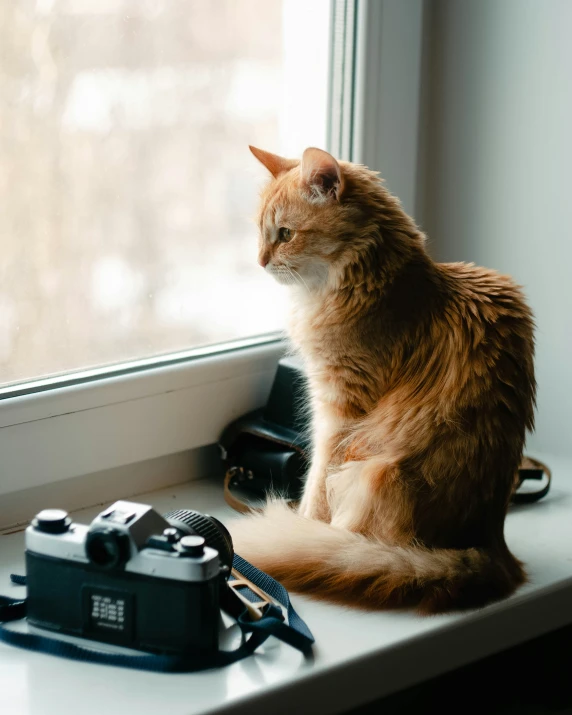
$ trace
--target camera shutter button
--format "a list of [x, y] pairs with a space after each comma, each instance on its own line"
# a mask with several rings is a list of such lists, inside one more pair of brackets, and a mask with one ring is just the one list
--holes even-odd
[[71, 524], [71, 520], [66, 511], [58, 509], [44, 509], [32, 520], [32, 525], [38, 530], [43, 532], [55, 534], [65, 533], [69, 528]]
[[167, 541], [167, 542], [172, 544], [177, 542], [179, 537], [179, 533], [177, 529], [173, 527], [169, 527], [163, 530], [162, 535]]
[[204, 552], [205, 540], [203, 537], [196, 535], [189, 535], [181, 538], [179, 542], [179, 546], [181, 550], [181, 555], [196, 557], [202, 556]]

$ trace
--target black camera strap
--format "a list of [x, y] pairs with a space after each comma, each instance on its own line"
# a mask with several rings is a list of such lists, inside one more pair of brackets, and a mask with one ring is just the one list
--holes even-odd
[[[244, 636], [241, 646], [231, 651], [219, 651], [194, 657], [187, 657], [147, 654], [127, 654], [98, 651], [96, 644], [85, 646], [37, 634], [17, 631], [4, 627], [4, 623], [26, 618], [26, 600], [0, 596], [0, 642], [29, 650], [38, 651], [74, 660], [159, 672], [195, 672], [228, 665], [250, 655], [270, 636], [274, 636], [304, 653], [310, 653], [314, 639], [308, 627], [293, 608], [287, 591], [280, 583], [235, 554], [232, 567], [283, 607], [287, 614], [287, 623], [280, 607], [271, 603], [266, 606], [260, 620], [251, 620], [246, 610], [237, 617], [237, 622]], [[25, 586], [25, 576], [11, 576], [12, 583]]]

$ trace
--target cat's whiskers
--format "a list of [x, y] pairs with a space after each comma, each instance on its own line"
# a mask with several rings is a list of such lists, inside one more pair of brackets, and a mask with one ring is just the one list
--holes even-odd
[[293, 285], [299, 282], [298, 281], [291, 268], [286, 264], [281, 264], [278, 268], [278, 273], [283, 277], [288, 277], [287, 285]]
[[284, 265], [284, 274], [288, 276], [289, 280], [289, 285], [293, 285], [297, 283], [297, 282], [296, 278], [292, 272], [292, 271], [288, 266]]
[[273, 265], [270, 271], [279, 282], [287, 285], [291, 285], [294, 281], [293, 277], [290, 272], [288, 268], [283, 263], [278, 265]]
[[301, 275], [300, 275], [298, 271], [292, 268], [288, 268], [294, 277], [298, 279], [298, 282], [301, 282], [308, 292], [310, 292], [309, 286], [308, 285]]

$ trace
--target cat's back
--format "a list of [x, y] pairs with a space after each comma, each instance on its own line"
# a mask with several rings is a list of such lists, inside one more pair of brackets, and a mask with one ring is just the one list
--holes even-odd
[[500, 321], [504, 322], [509, 319], [522, 335], [527, 329], [532, 340], [533, 326], [533, 317], [521, 288], [511, 277], [495, 270], [468, 263], [441, 263], [436, 265], [449, 299], [457, 308], [471, 320], [483, 321], [492, 325]]
[[534, 323], [532, 313], [521, 289], [510, 276], [501, 274], [494, 270], [466, 263], [436, 264], [447, 295], [447, 306], [441, 318], [445, 331], [458, 347], [457, 361], [462, 367], [463, 374], [471, 376], [466, 384], [474, 388], [475, 403], [484, 399], [490, 407], [500, 400], [505, 406], [510, 405], [514, 412], [523, 415], [523, 421], [528, 428], [532, 428], [536, 385], [534, 373]]

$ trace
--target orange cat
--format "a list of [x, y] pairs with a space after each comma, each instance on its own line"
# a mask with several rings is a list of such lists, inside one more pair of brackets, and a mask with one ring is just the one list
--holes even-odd
[[326, 152], [312, 148], [305, 150], [301, 163], [251, 148], [273, 177], [263, 192], [259, 218], [261, 265], [280, 282], [292, 284], [291, 340], [305, 361], [311, 396], [313, 440], [313, 459], [298, 512], [279, 501], [269, 503], [260, 515], [248, 516], [231, 525], [236, 551], [290, 587], [330, 599], [372, 608], [415, 604], [423, 613], [475, 606], [509, 595], [526, 578], [520, 563], [508, 550], [502, 529], [522, 453], [526, 429], [532, 429], [535, 394], [533, 320], [519, 288], [506, 276], [469, 264], [436, 264], [425, 251], [425, 237], [373, 172], [362, 166], [337, 161]]

